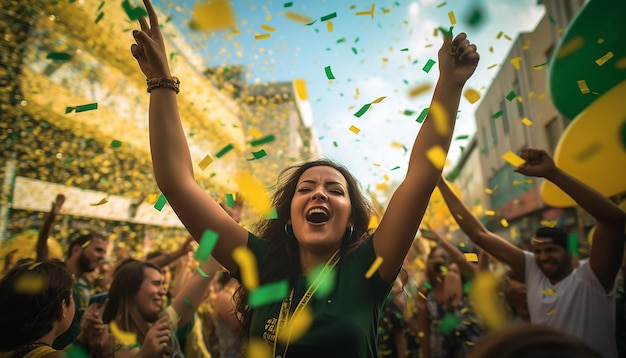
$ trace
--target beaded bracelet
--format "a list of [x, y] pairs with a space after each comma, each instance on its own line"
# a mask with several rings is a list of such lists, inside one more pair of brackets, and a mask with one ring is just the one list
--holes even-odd
[[180, 90], [179, 86], [181, 81], [176, 77], [172, 77], [170, 78], [155, 78], [146, 80], [147, 86], [147, 92], [149, 93], [155, 88], [166, 88], [170, 89], [174, 91], [178, 94]]

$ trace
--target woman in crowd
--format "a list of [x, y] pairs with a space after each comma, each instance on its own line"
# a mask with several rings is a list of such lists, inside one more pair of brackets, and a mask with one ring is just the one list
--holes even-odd
[[[188, 231], [198, 240], [207, 229], [219, 236], [212, 255], [236, 277], [240, 277], [242, 268], [232, 254], [236, 248], [247, 247], [256, 256], [260, 285], [286, 280], [289, 288], [286, 299], [251, 307], [248, 303], [246, 286], [242, 285], [242, 294], [238, 299], [243, 324], [251, 339], [262, 341], [273, 356], [307, 357], [342, 356], [376, 357], [376, 330], [380, 311], [410, 247], [433, 190], [441, 176], [442, 164], [429, 152], [445, 156], [449, 147], [463, 87], [478, 65], [479, 54], [463, 32], [453, 39], [446, 35], [438, 55], [440, 76], [434, 91], [431, 109], [418, 134], [411, 152], [406, 177], [390, 200], [385, 214], [373, 234], [367, 232], [371, 210], [354, 177], [342, 166], [327, 160], [316, 160], [290, 168], [282, 173], [271, 203], [276, 210], [277, 219], [259, 221], [254, 236], [232, 219], [209, 194], [198, 185], [194, 178], [194, 169], [178, 109], [176, 95], [179, 91], [179, 80], [171, 75], [164, 40], [155, 11], [149, 0], [144, 0], [150, 19], [140, 19], [141, 30], [133, 31], [135, 42], [130, 49], [146, 78], [150, 95], [149, 126], [152, 159], [157, 184]], [[320, 300], [314, 293], [331, 273], [336, 279], [332, 288]], [[291, 322], [307, 322], [308, 329], [298, 331], [301, 336], [296, 337]], [[312, 277], [312, 284], [307, 284], [307, 276], [313, 276], [319, 266], [323, 274]], [[365, 275], [376, 262], [375, 273]]]

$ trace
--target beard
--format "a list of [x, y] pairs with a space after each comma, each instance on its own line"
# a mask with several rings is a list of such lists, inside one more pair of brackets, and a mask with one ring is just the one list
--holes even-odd
[[83, 273], [89, 272], [93, 272], [94, 271], [96, 267], [95, 266], [91, 266], [91, 262], [87, 257], [84, 252], [81, 252], [79, 257], [78, 260], [78, 265], [80, 269], [81, 269]]

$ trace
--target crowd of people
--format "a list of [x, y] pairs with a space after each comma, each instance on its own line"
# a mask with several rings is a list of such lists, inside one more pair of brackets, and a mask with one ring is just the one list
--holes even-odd
[[[545, 150], [525, 148], [519, 155], [525, 162], [514, 170], [527, 176], [546, 178], [568, 194], [597, 221], [588, 260], [577, 260], [566, 231], [553, 227], [540, 227], [529, 240], [531, 251], [525, 251], [488, 230], [453, 192], [442, 174], [442, 166], [426, 154], [434, 150], [448, 152], [463, 86], [476, 69], [480, 56], [464, 32], [453, 37], [446, 33], [438, 54], [439, 78], [432, 97], [431, 109], [415, 138], [405, 178], [390, 199], [376, 227], [369, 227], [374, 210], [359, 188], [358, 182], [345, 167], [323, 158], [291, 166], [280, 173], [271, 201], [276, 217], [262, 217], [251, 230], [240, 225], [242, 200], [233, 206], [221, 204], [197, 185], [177, 105], [180, 81], [171, 74], [157, 15], [149, 0], [144, 1], [149, 17], [139, 19], [140, 30], [134, 30], [131, 52], [148, 81], [150, 142], [156, 183], [189, 233], [176, 251], [132, 257], [107, 258], [111, 243], [105, 233], [93, 231], [70, 238], [65, 261], [49, 259], [45, 243], [65, 198], [57, 197], [40, 230], [34, 257], [6, 266], [0, 281], [0, 358], [82, 356], [105, 357], [397, 357], [531, 357], [623, 357], [624, 313], [624, 247], [626, 215], [616, 204], [559, 168]], [[464, 252], [421, 221], [434, 188], [438, 187], [452, 215], [478, 252]], [[283, 295], [260, 302], [261, 291], [268, 286], [285, 287]], [[213, 239], [208, 258], [205, 251], [207, 232]], [[493, 276], [495, 284], [483, 284], [485, 275]]]

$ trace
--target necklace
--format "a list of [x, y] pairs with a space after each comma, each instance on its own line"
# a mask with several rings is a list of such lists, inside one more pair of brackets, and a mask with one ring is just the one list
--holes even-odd
[[284, 330], [289, 320], [295, 320], [308, 304], [310, 300], [321, 284], [336, 265], [340, 259], [339, 250], [337, 250], [326, 263], [313, 282], [309, 286], [303, 296], [298, 303], [292, 315], [289, 314], [293, 298], [294, 289], [292, 288], [288, 297], [282, 302], [276, 329], [273, 348], [273, 353], [272, 357], [279, 358], [285, 358], [290, 343], [291, 333], [291, 329], [287, 332], [284, 346], [281, 355], [276, 356], [277, 350], [277, 343], [279, 336]]
[[50, 344], [43, 342], [32, 342], [34, 343], [29, 343], [22, 346], [13, 351], [9, 357], [10, 358], [24, 357], [26, 354], [30, 352], [36, 348], [43, 346], [47, 346], [50, 347]]

